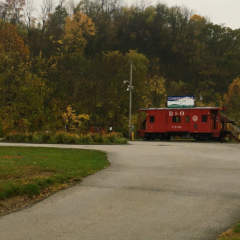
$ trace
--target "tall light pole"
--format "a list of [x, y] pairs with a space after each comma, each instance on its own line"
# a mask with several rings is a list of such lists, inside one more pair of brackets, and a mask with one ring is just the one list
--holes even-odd
[[133, 82], [133, 65], [131, 61], [130, 66], [130, 80], [128, 88], [129, 90], [129, 139], [133, 138], [132, 137], [132, 126], [133, 128], [132, 123], [132, 98]]
[[130, 79], [128, 80], [124, 80], [123, 82], [124, 84], [128, 84], [127, 87], [127, 91], [129, 91], [129, 121], [128, 125], [129, 129], [129, 138], [131, 141], [132, 137], [132, 131], [133, 127], [132, 122], [132, 90], [134, 89], [133, 82], [133, 65], [131, 61], [130, 63]]

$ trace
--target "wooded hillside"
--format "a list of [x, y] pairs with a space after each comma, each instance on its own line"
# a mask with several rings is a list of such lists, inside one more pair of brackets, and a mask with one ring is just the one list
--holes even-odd
[[197, 100], [197, 104], [201, 106], [225, 106], [229, 115], [236, 120], [240, 120], [240, 29], [234, 30], [230, 28], [214, 24], [201, 16], [192, 14], [190, 10], [179, 7], [168, 7], [162, 3], [155, 6], [135, 6], [127, 7], [121, 4], [121, 0], [82, 0], [76, 5], [66, 5], [60, 0], [55, 8], [50, 0], [44, 0], [41, 11], [41, 17], [37, 19], [33, 16], [31, 0], [5, 0], [0, 3], [0, 118], [2, 133], [13, 131], [36, 131], [65, 129], [66, 123], [66, 117], [67, 111], [71, 110], [69, 119], [81, 130], [87, 130], [90, 125], [105, 128], [112, 126], [115, 131], [127, 132], [128, 124], [128, 95], [127, 88], [123, 81], [129, 79], [129, 63], [133, 62], [134, 100], [133, 104], [135, 116], [140, 107], [165, 107], [166, 95], [194, 95]]

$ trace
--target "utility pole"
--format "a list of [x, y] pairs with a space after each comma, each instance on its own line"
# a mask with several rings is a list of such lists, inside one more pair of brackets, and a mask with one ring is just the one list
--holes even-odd
[[132, 98], [133, 82], [133, 65], [131, 61], [130, 66], [130, 75], [129, 90], [129, 138], [131, 141], [132, 135], [132, 126], [133, 128], [132, 123]]

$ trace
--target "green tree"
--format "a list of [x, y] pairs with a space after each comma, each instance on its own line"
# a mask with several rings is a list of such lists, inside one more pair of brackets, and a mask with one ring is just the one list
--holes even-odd
[[230, 84], [228, 88], [228, 92], [225, 94], [224, 101], [226, 109], [226, 111], [229, 115], [231, 117], [240, 125], [240, 77], [234, 79], [232, 83]]

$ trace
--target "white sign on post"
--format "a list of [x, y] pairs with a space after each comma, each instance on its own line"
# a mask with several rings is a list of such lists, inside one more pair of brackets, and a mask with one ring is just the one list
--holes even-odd
[[185, 96], [181, 97], [168, 97], [167, 106], [169, 108], [190, 108], [195, 106], [195, 100], [193, 96]]

